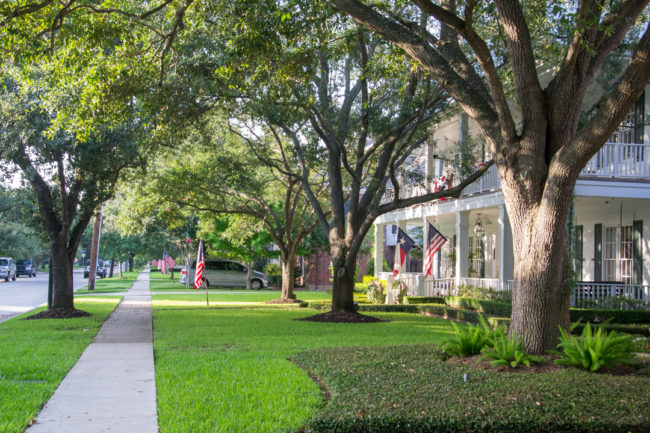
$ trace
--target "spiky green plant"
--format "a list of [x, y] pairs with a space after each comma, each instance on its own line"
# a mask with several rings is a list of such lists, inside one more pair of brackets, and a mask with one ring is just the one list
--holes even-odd
[[550, 351], [560, 356], [554, 363], [573, 366], [593, 372], [603, 368], [607, 368], [622, 363], [629, 363], [634, 356], [634, 344], [630, 336], [618, 334], [613, 329], [610, 333], [599, 327], [594, 333], [588, 322], [580, 336], [572, 336], [560, 327], [561, 336], [559, 338], [560, 343], [556, 347], [562, 351]]
[[532, 355], [526, 352], [523, 342], [514, 332], [511, 336], [507, 336], [503, 333], [495, 333], [491, 342], [492, 347], [484, 347], [482, 351], [483, 356], [480, 359], [492, 359], [491, 366], [505, 366], [515, 368], [523, 364], [530, 368], [531, 363], [540, 363], [544, 361], [543, 357]]
[[479, 315], [479, 324], [475, 325], [469, 325], [465, 327], [460, 327], [453, 322], [451, 324], [455, 331], [454, 336], [445, 341], [442, 347], [445, 353], [454, 356], [470, 356], [481, 353], [481, 351], [484, 347], [489, 346], [497, 333], [504, 333], [500, 327], [494, 330], [489, 326], [483, 316]]

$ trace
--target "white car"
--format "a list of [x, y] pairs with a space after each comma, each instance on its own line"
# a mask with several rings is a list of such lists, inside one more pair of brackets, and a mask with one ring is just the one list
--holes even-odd
[[15, 262], [13, 258], [7, 257], [0, 257], [0, 279], [4, 278], [6, 282], [10, 280], [15, 281], [16, 279], [16, 266]]
[[[228, 260], [206, 258], [203, 274], [203, 279], [207, 287], [213, 287], [217, 286], [228, 287], [246, 287], [248, 268], [240, 263]], [[253, 270], [251, 280], [251, 290], [258, 290], [268, 287], [268, 278], [264, 273]], [[188, 277], [188, 271], [183, 267], [178, 283], [185, 284]], [[193, 283], [195, 277], [196, 261], [194, 261], [191, 266], [189, 274], [190, 282]]]

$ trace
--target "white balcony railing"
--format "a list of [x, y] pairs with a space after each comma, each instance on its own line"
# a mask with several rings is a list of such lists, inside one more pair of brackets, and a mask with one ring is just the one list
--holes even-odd
[[[650, 144], [635, 144], [607, 143], [592, 157], [581, 172], [580, 178], [645, 179], [650, 179]], [[463, 192], [462, 196], [492, 191], [496, 191], [501, 189], [500, 181], [497, 173], [496, 166], [492, 166], [480, 179], [466, 187]], [[424, 181], [403, 186], [400, 192], [400, 198], [410, 198], [435, 191], [435, 182]], [[387, 190], [382, 201], [384, 203], [393, 199], [394, 190]], [[456, 178], [454, 184], [459, 183]]]
[[650, 178], [650, 144], [631, 144], [607, 143], [589, 161], [581, 173], [581, 177], [589, 177], [594, 176], [598, 177], [619, 178]]

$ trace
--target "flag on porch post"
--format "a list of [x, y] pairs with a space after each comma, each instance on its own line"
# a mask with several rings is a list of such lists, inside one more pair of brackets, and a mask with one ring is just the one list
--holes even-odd
[[195, 276], [194, 283], [194, 289], [197, 290], [201, 287], [203, 283], [202, 278], [204, 266], [204, 254], [202, 240], [200, 240], [198, 248], [196, 266]]
[[401, 228], [399, 228], [395, 254], [395, 260], [393, 272], [393, 275], [397, 275], [402, 269], [406, 261], [406, 257], [408, 253], [415, 243], [413, 239], [408, 236]]
[[428, 228], [427, 243], [425, 249], [424, 265], [424, 269], [425, 277], [431, 275], [433, 270], [433, 258], [436, 253], [443, 245], [448, 240], [429, 223]]

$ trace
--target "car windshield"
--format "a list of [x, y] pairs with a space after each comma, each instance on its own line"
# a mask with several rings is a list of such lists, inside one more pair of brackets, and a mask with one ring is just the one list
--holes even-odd
[[31, 260], [17, 260], [16, 264], [20, 265], [24, 265], [31, 264]]
[[0, 266], [7, 266], [8, 264], [8, 260], [4, 259], [0, 259]]

